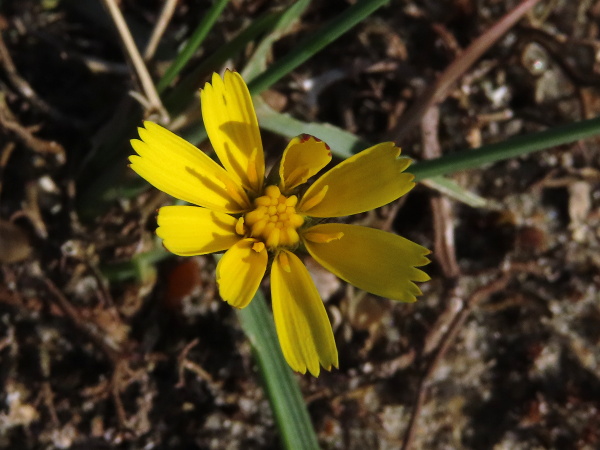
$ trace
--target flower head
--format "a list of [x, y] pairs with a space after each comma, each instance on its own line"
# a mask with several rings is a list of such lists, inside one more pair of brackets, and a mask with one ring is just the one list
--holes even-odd
[[226, 251], [217, 266], [217, 280], [221, 298], [236, 308], [244, 308], [253, 299], [270, 262], [272, 303], [276, 328], [283, 354], [293, 370], [318, 376], [321, 366], [327, 370], [338, 366], [338, 356], [331, 326], [323, 304], [308, 271], [295, 252], [303, 248], [318, 262], [341, 279], [374, 294], [405, 302], [414, 302], [421, 293], [415, 282], [427, 281], [429, 277], [417, 267], [427, 264], [428, 250], [400, 236], [366, 227], [338, 223], [323, 223], [315, 219], [340, 217], [364, 212], [384, 205], [407, 193], [414, 185], [413, 176], [404, 172], [410, 163], [393, 143], [378, 144], [351, 157], [323, 174], [308, 189], [303, 185], [331, 162], [331, 152], [327, 145], [315, 137], [304, 135], [293, 138], [286, 148], [275, 176], [265, 177], [264, 154], [256, 116], [247, 86], [237, 72], [226, 71], [222, 79], [217, 73], [201, 92], [202, 113], [208, 136], [222, 166], [197, 148], [159, 125], [147, 121], [139, 131], [140, 139], [130, 141], [137, 154], [130, 157], [132, 169], [154, 186], [170, 195], [196, 206], [166, 206], [159, 209], [157, 233], [168, 250], [177, 255], [187, 256]]

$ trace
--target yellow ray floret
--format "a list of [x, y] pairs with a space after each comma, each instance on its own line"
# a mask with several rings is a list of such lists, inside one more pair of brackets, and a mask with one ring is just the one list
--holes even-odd
[[216, 272], [220, 295], [224, 301], [237, 308], [244, 308], [252, 299], [256, 292], [265, 273], [268, 260], [268, 255], [264, 245], [260, 242], [254, 239], [244, 239], [239, 241], [228, 250], [219, 261]]
[[158, 224], [157, 235], [163, 239], [163, 244], [170, 252], [182, 256], [198, 255], [222, 251], [228, 249], [241, 239], [234, 230], [238, 220], [227, 214], [194, 206], [166, 206], [159, 209], [157, 220]]
[[315, 377], [319, 375], [321, 366], [327, 370], [338, 366], [338, 355], [329, 319], [316, 288], [306, 268], [297, 256], [287, 251], [282, 251], [274, 258], [271, 275], [271, 285], [273, 313], [277, 332], [283, 354], [290, 367], [297, 372], [304, 373], [308, 370]]
[[[398, 158], [401, 150], [390, 142], [376, 145], [347, 159], [325, 173], [306, 191], [297, 209], [301, 212], [314, 217], [338, 217], [360, 213], [377, 208], [397, 199], [414, 187], [413, 175], [406, 173], [402, 173], [410, 164], [410, 160], [406, 158]], [[315, 197], [322, 196], [320, 200]]]
[[[331, 223], [318, 225], [308, 229], [302, 236], [307, 250], [316, 261], [340, 278], [359, 288], [377, 295], [405, 302], [414, 302], [421, 292], [414, 282], [429, 281], [429, 275], [417, 268], [429, 264], [429, 250], [403, 237], [376, 229], [353, 225]], [[341, 238], [324, 241], [322, 239], [310, 240], [312, 234], [316, 236], [339, 236], [341, 232]]]
[[257, 120], [251, 97], [245, 82], [237, 72], [226, 71], [222, 79], [217, 73], [213, 75], [211, 83], [205, 85], [200, 94], [202, 114], [208, 136], [220, 161], [230, 174], [240, 184], [250, 191], [257, 193], [261, 190], [264, 179], [265, 167], [263, 149]]
[[191, 203], [218, 211], [230, 213], [238, 213], [247, 209], [250, 203], [246, 194], [239, 184], [235, 182], [225, 170], [196, 147], [164, 128], [151, 122], [144, 122], [145, 128], [138, 129], [141, 140], [135, 139], [131, 140], [131, 144], [138, 154], [130, 156], [131, 168], [150, 183], [160, 190], [174, 197]]

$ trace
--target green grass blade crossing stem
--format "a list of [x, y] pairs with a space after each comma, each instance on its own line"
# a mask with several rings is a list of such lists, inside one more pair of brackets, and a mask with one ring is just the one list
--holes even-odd
[[600, 117], [554, 127], [540, 132], [516, 137], [500, 142], [484, 146], [477, 149], [462, 151], [430, 160], [418, 162], [412, 166], [411, 170], [418, 180], [444, 175], [463, 170], [475, 168], [498, 161], [525, 155], [529, 153], [565, 144], [600, 134]]
[[212, 27], [220, 16], [222, 12], [229, 0], [215, 0], [212, 6], [207, 13], [202, 19], [179, 55], [171, 65], [156, 86], [159, 93], [162, 93], [171, 83], [185, 66], [205, 39]]
[[264, 72], [249, 83], [249, 90], [255, 95], [267, 89], [301, 64], [355, 26], [375, 11], [389, 2], [389, 0], [361, 0], [342, 12], [335, 18], [322, 27], [316, 32], [296, 45], [292, 51], [273, 64]]

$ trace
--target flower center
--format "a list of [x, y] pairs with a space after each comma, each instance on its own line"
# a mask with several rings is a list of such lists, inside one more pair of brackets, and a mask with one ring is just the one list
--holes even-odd
[[268, 248], [275, 248], [281, 246], [293, 246], [299, 242], [299, 236], [297, 230], [304, 222], [303, 217], [296, 213], [295, 207], [299, 199], [294, 195], [287, 197], [281, 194], [280, 190], [277, 186], [271, 185], [265, 188], [264, 195], [254, 199], [255, 209], [244, 215], [244, 223], [250, 230], [250, 236], [264, 241]]

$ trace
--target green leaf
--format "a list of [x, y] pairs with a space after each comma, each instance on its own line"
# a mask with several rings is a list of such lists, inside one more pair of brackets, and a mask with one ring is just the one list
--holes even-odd
[[505, 141], [480, 147], [476, 149], [462, 151], [431, 160], [417, 162], [411, 169], [416, 178], [420, 180], [448, 174], [463, 170], [482, 167], [487, 164], [520, 156], [533, 152], [553, 147], [598, 135], [600, 134], [600, 117], [554, 127], [537, 133], [515, 137]]
[[359, 23], [379, 8], [389, 2], [389, 0], [361, 0], [342, 12], [334, 19], [322, 26], [316, 32], [300, 42], [290, 52], [270, 66], [267, 70], [250, 82], [248, 86], [252, 94], [258, 94], [271, 86], [311, 57]]
[[261, 97], [255, 96], [253, 100], [260, 126], [262, 128], [288, 138], [294, 137], [304, 133], [315, 136], [325, 142], [332, 147], [332, 152], [337, 156], [345, 159], [359, 151], [368, 148], [371, 144], [351, 133], [330, 124], [312, 123], [304, 122], [294, 118], [288, 114], [278, 112], [274, 110], [263, 101]]
[[[455, 180], [441, 176], [436, 176], [422, 181], [423, 184], [437, 191], [446, 196], [475, 208], [483, 208], [488, 206], [488, 201], [484, 198], [462, 187]], [[413, 168], [416, 166], [412, 165], [407, 171], [413, 173]]]
[[194, 32], [181, 52], [167, 70], [156, 86], [159, 93], [161, 93], [167, 88], [189, 61], [200, 46], [219, 17], [229, 0], [215, 0], [212, 6], [200, 22]]
[[180, 114], [188, 107], [191, 102], [198, 102], [196, 92], [202, 85], [208, 74], [220, 67], [228, 60], [245, 48], [247, 45], [267, 30], [271, 29], [280, 19], [281, 13], [268, 12], [251, 22], [248, 26], [232, 39], [221, 47], [214, 53], [200, 61], [172, 90], [166, 97], [164, 103], [171, 116], [174, 117]]
[[[372, 145], [353, 134], [329, 124], [306, 123], [294, 118], [287, 114], [277, 112], [271, 108], [259, 97], [255, 97], [254, 102], [258, 117], [262, 128], [289, 138], [305, 133], [315, 136], [328, 144], [335, 155], [344, 159]], [[474, 207], [484, 207], [487, 203], [485, 199], [461, 187], [453, 180], [442, 177], [435, 177], [427, 180], [424, 184], [454, 199]]]
[[284, 358], [280, 348], [278, 338], [276, 334], [272, 315], [267, 306], [260, 289], [249, 305], [245, 308], [236, 311], [242, 327], [250, 341], [273, 410], [274, 416], [284, 444], [287, 449], [318, 449], [319, 445], [299, 387], [295, 377]]
[[241, 74], [244, 79], [247, 83], [258, 75], [266, 70], [268, 57], [274, 43], [283, 36], [305, 11], [310, 4], [310, 0], [299, 0], [282, 13], [277, 23], [270, 33], [266, 36], [256, 48], [252, 56], [246, 64]]

